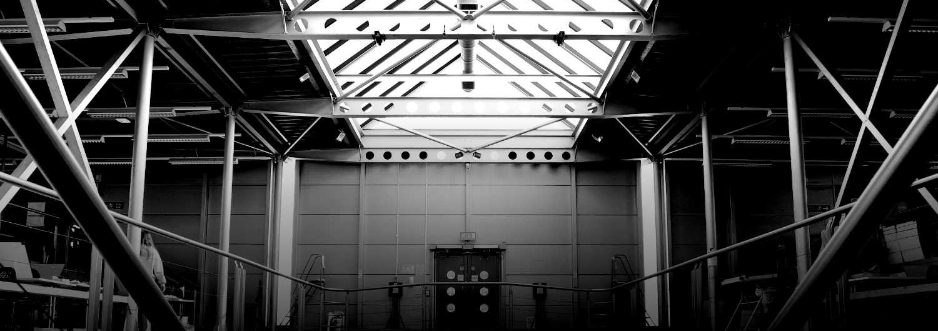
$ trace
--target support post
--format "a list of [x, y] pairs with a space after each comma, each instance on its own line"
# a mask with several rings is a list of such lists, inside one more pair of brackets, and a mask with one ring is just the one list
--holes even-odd
[[[267, 236], [265, 240], [266, 254], [266, 266], [276, 269], [276, 254], [277, 250], [274, 246], [276, 242], [276, 235], [278, 232], [277, 211], [278, 213], [279, 190], [277, 186], [279, 177], [280, 165], [281, 163], [279, 158], [273, 157], [269, 163], [270, 175], [268, 182], [268, 188], [269, 192], [267, 209], [269, 214], [267, 229]], [[276, 278], [269, 274], [265, 274], [264, 281], [263, 292], [263, 325], [260, 329], [266, 328], [273, 331], [276, 325], [274, 316], [276, 311], [275, 304], [276, 306], [274, 287]]]
[[[661, 219], [659, 213], [660, 198], [659, 189], [659, 164], [651, 159], [644, 159], [639, 162], [639, 175], [640, 205], [642, 265], [641, 271], [644, 276], [660, 271], [659, 258], [659, 223]], [[644, 308], [654, 325], [659, 325], [660, 308], [659, 304], [660, 282], [658, 278], [652, 278], [642, 284], [643, 288]]]
[[[805, 174], [802, 137], [802, 128], [800, 112], [798, 105], [796, 83], [796, 69], [794, 65], [794, 60], [791, 36], [786, 34], [783, 38], [783, 47], [787, 97], [787, 111], [790, 153], [790, 159], [794, 222], [801, 221], [808, 217]], [[807, 271], [810, 264], [810, 240], [807, 228], [800, 228], [795, 230], [796, 260], [798, 279], [802, 279]]]
[[770, 326], [769, 330], [791, 330], [802, 325], [813, 306], [811, 302], [823, 293], [822, 289], [841, 276], [861, 248], [865, 245], [872, 234], [877, 231], [880, 223], [904, 190], [915, 181], [915, 176], [929, 166], [926, 161], [933, 156], [933, 143], [938, 137], [938, 87], [932, 91], [927, 100], [897, 144], [896, 147], [881, 166], [839, 228], [819, 254], [814, 264], [809, 270]]
[[[143, 209], [146, 167], [148, 133], [152, 79], [154, 40], [153, 34], [147, 34], [143, 41], [142, 57], [140, 69], [140, 77], [137, 102], [137, 112], [135, 120], [134, 142], [131, 168], [130, 191], [128, 207], [128, 216], [138, 220], [143, 220]], [[128, 313], [125, 317], [124, 331], [132, 331], [136, 329], [137, 315], [137, 303], [131, 299], [128, 303]], [[128, 239], [135, 254], [139, 255], [141, 244], [141, 228], [128, 225]], [[110, 306], [102, 309], [112, 309]], [[106, 287], [112, 284], [105, 284]]]
[[[274, 232], [276, 245], [275, 252], [275, 269], [285, 274], [293, 274], [294, 227], [294, 214], [296, 182], [297, 176], [296, 160], [292, 158], [285, 158], [279, 162], [277, 188], [276, 207], [276, 227]], [[272, 305], [274, 309], [274, 323], [281, 321], [289, 314], [291, 306], [291, 293], [293, 284], [290, 280], [280, 277], [276, 280], [274, 301]]]
[[[219, 249], [229, 252], [230, 236], [231, 206], [234, 146], [235, 135], [236, 115], [230, 108], [226, 115], [226, 133], [224, 153], [224, 161], [222, 178], [221, 197], [221, 214], [219, 228]], [[215, 331], [227, 331], [228, 273], [228, 258], [220, 256], [218, 258], [218, 277], [216, 295], [216, 318]]]
[[[710, 133], [708, 119], [708, 114], [705, 112], [701, 114], [701, 135], [703, 151], [703, 169], [704, 201], [707, 251], [710, 252], [716, 249], [717, 242], [716, 238], [717, 228], [716, 230], [714, 194], [713, 169]], [[707, 282], [710, 324], [711, 330], [717, 330], [717, 298], [716, 291], [717, 281], [718, 261], [716, 257], [707, 258]]]

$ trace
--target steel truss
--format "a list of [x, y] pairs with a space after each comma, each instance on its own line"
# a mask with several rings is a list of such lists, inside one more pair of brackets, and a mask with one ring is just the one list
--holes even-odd
[[292, 21], [288, 21], [278, 13], [238, 15], [217, 17], [181, 18], [167, 21], [164, 26], [167, 33], [207, 36], [278, 40], [372, 40], [376, 34], [387, 40], [400, 39], [498, 39], [552, 40], [562, 32], [566, 40], [629, 40], [644, 41], [674, 39], [686, 36], [686, 32], [673, 21], [659, 19], [655, 21], [654, 31], [645, 25], [645, 20], [636, 12], [562, 11], [490, 11], [484, 17], [471, 20], [460, 20], [450, 12], [425, 10], [415, 11], [394, 10], [390, 11], [351, 11], [306, 11], [297, 13]]

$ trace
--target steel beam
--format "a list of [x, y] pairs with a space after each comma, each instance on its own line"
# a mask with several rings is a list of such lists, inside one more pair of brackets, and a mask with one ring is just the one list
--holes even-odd
[[658, 151], [658, 155], [666, 155], [674, 145], [684, 139], [689, 132], [694, 129], [701, 120], [700, 116], [694, 116], [689, 123], [688, 123], [675, 135]]
[[[644, 106], [639, 106], [614, 102], [603, 104], [584, 98], [423, 98], [402, 97], [404, 98], [349, 98], [335, 106], [329, 98], [312, 98], [289, 100], [265, 101], [248, 101], [242, 104], [242, 110], [248, 113], [289, 116], [363, 118], [388, 117], [412, 117], [441, 116], [470, 117], [474, 116], [497, 117], [514, 117], [615, 118], [690, 115], [688, 110], [656, 105], [654, 113], [644, 110]], [[414, 106], [408, 106], [412, 101]]]
[[584, 98], [462, 98], [350, 98], [336, 104], [332, 112], [333, 117], [361, 117], [436, 116], [486, 116], [525, 117], [529, 116], [542, 117], [602, 117], [604, 113], [603, 105], [595, 100]]
[[383, 123], [404, 131], [408, 132], [415, 135], [437, 143], [446, 146], [462, 151], [466, 150], [465, 148], [454, 145], [450, 143], [431, 136], [418, 131], [407, 128], [376, 118], [375, 121]]
[[[458, 150], [446, 148], [362, 148], [364, 149], [320, 150], [299, 151], [292, 153], [297, 159], [315, 161], [347, 163], [572, 163], [577, 162], [576, 151], [572, 148], [488, 148], [478, 151], [478, 157]], [[458, 158], [456, 152], [461, 152], [462, 156]]]
[[415, 50], [406, 56], [403, 57], [395, 63], [376, 73], [364, 81], [343, 92], [336, 98], [335, 102], [340, 102], [350, 96], [377, 79], [406, 62], [410, 61], [412, 58], [425, 51], [436, 43], [439, 40], [431, 40], [421, 47]]
[[307, 135], [307, 133], [322, 119], [320, 116], [319, 118], [315, 118], [311, 124], [298, 136], [294, 142], [290, 144], [286, 150], [281, 154], [286, 155]]
[[796, 33], [792, 33], [791, 37], [802, 47], [805, 52], [827, 79], [844, 100], [855, 113], [863, 124], [883, 147], [886, 148], [887, 152], [891, 152], [891, 145], [888, 141], [872, 123], [864, 112], [849, 95], [838, 81], [838, 77], [827, 68], [820, 60], [817, 56], [808, 46]]
[[[554, 84], [561, 80], [553, 75], [539, 74], [431, 74], [388, 74], [374, 80], [378, 82], [384, 82], [395, 83], [399, 82], [408, 83], [416, 83], [423, 82], [431, 84], [449, 84], [453, 83], [457, 84], [469, 80], [474, 81], [477, 85], [492, 84], [502, 84], [510, 82], [529, 83]], [[372, 75], [352, 74], [341, 74], [335, 76], [341, 84], [359, 81], [369, 78]], [[603, 76], [592, 74], [584, 74], [580, 75], [565, 75], [569, 79], [584, 82], [594, 81], [599, 79]]]
[[[369, 132], [363, 139], [365, 148], [415, 149], [442, 148], [440, 143], [400, 130], [396, 130], [392, 133], [382, 129], [380, 132]], [[572, 148], [574, 141], [569, 131], [550, 132], [553, 130], [539, 130], [526, 135], [518, 136], [489, 147], [496, 148], [545, 148], [549, 149], [558, 148]], [[518, 133], [507, 130], [498, 130], [498, 136], [491, 132], [484, 135], [472, 135], [479, 132], [468, 132], [458, 136], [442, 134], [441, 130], [421, 130], [420, 133], [439, 139], [445, 139], [446, 142], [455, 146], [467, 146], [458, 150], [464, 150], [479, 143], [480, 138], [506, 136]]]
[[78, 163], [71, 155], [37, 99], [24, 80], [4, 47], [0, 43], [0, 64], [6, 77], [0, 84], [0, 90], [16, 92], [18, 96], [6, 99], [13, 104], [0, 110], [7, 125], [21, 141], [40, 166], [47, 180], [58, 192], [67, 208], [95, 246], [100, 247], [102, 255], [109, 264], [123, 266], [114, 270], [133, 298], [140, 302], [141, 307], [152, 320], [155, 329], [184, 331], [184, 327], [135, 253], [102, 200], [97, 194], [92, 182], [87, 179]]
[[525, 134], [539, 129], [557, 122], [565, 120], [561, 118], [562, 119], [556, 119], [550, 120], [545, 122], [512, 134], [503, 137], [466, 150], [467, 153], [471, 153], [503, 142], [508, 140]]
[[[229, 251], [233, 175], [233, 167], [236, 114], [229, 112], [226, 116], [226, 130], [225, 151], [223, 171], [223, 181], [221, 189], [221, 214], [219, 228], [219, 249], [225, 252]], [[218, 274], [216, 294], [216, 316], [215, 331], [227, 331], [226, 321], [227, 316], [228, 266], [229, 262], [227, 257], [218, 257]]]
[[[307, 11], [298, 14], [292, 24], [285, 24], [281, 14], [252, 14], [215, 17], [181, 18], [166, 21], [164, 26], [167, 33], [223, 37], [280, 40], [371, 40], [376, 32], [389, 40], [394, 39], [510, 39], [551, 40], [563, 31], [567, 40], [663, 40], [681, 38], [688, 34], [674, 22], [664, 19], [656, 20], [654, 32], [642, 24], [632, 23], [643, 21], [639, 14], [632, 12], [537, 11], [492, 11], [470, 25], [462, 24], [460, 28], [451, 29], [461, 23], [453, 19], [452, 13], [445, 11]], [[367, 28], [358, 30], [365, 23]], [[326, 27], [326, 21], [332, 22]]]
[[472, 19], [477, 19], [495, 7], [502, 4], [505, 0], [495, 0], [479, 10], [472, 13], [469, 17], [470, 21]]
[[300, 13], [304, 11], [318, 0], [304, 0], [295, 7], [291, 9], [289, 13], [287, 13], [286, 20], [291, 21]]
[[506, 41], [502, 40], [499, 40], [504, 46], [519, 56], [542, 68], [564, 82], [597, 102], [603, 101], [591, 91], [587, 90], [580, 85], [572, 81], [564, 75], [557, 72], [551, 68], [541, 63], [532, 57], [528, 55]]
[[[714, 190], [713, 167], [711, 144], [711, 140], [709, 128], [708, 114], [704, 113], [700, 116], [701, 122], [701, 138], [703, 150], [703, 167], [704, 211], [706, 231], [706, 243], [708, 252], [716, 249], [717, 242], [716, 207], [714, 200]], [[708, 311], [709, 315], [711, 330], [717, 330], [718, 303], [717, 298], [717, 283], [718, 261], [716, 257], [707, 259], [707, 283], [709, 307]]]
[[822, 250], [802, 281], [795, 289], [770, 326], [769, 331], [790, 330], [800, 327], [811, 313], [814, 306], [812, 301], [824, 293], [823, 289], [843, 274], [860, 249], [864, 246], [890, 211], [895, 202], [902, 196], [901, 192], [915, 181], [915, 175], [928, 167], [927, 162], [933, 155], [933, 143], [938, 137], [938, 88], [935, 88], [897, 144], [895, 149], [881, 166], [859, 198], [853, 208]]
[[[113, 73], [122, 63], [143, 37], [144, 32], [140, 31], [131, 37], [130, 42], [126, 48], [114, 54], [102, 68], [102, 69], [86, 86], [72, 102], [70, 106], [72, 110], [66, 117], [57, 119], [54, 123], [59, 135], [64, 135], [72, 126], [77, 118], [109, 79]], [[31, 156], [27, 156], [17, 167], [12, 174], [19, 178], [28, 179], [37, 168], [37, 166]], [[5, 207], [18, 191], [18, 187], [4, 183], [0, 188], [0, 212]]]
[[645, 153], [650, 159], [654, 159], [655, 155], [649, 150], [646, 144], [642, 143], [640, 139], [624, 124], [621, 119], [616, 119], [616, 120], [627, 134], [640, 146]]
[[[894, 29], [892, 33], [887, 47], [886, 52], [876, 79], [872, 93], [865, 113], [867, 117], [871, 116], [883, 83], [892, 75], [894, 65], [891, 60], [897, 42], [904, 31], [908, 30], [912, 20], [905, 18], [910, 0], [904, 0], [900, 8], [897, 20], [898, 29]], [[867, 139], [866, 134], [868, 129], [865, 123], [861, 127], [851, 154], [850, 161], [839, 191], [835, 205], [840, 205], [843, 201], [853, 169], [854, 164], [858, 160], [861, 149], [866, 143]], [[880, 143], [888, 154], [892, 147], [888, 144], [884, 145]]]
[[56, 61], [36, 0], [20, 0], [33, 42], [35, 48], [48, 86], [50, 91], [50, 95], [55, 106], [55, 113], [60, 117], [67, 117], [71, 111], [67, 95], [64, 88]]
[[460, 20], [464, 19], [468, 19], [469, 17], [468, 15], [458, 10], [453, 6], [451, 6], [445, 3], [440, 0], [431, 0], [436, 4], [457, 16]]
[[[796, 77], [791, 37], [786, 35], [783, 39], [783, 53], [784, 57], [787, 99], [788, 136], [789, 140], [792, 191], [794, 222], [799, 222], [808, 217], [806, 184], [802, 135], [802, 126], [797, 94]], [[803, 278], [810, 265], [810, 238], [806, 228], [795, 229], [796, 266], [799, 280]]]

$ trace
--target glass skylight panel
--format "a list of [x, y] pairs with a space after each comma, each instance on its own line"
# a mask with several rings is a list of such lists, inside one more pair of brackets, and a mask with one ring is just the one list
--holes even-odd
[[[602, 82], [602, 77], [617, 59], [612, 54], [629, 43], [616, 40], [566, 40], [562, 47], [551, 40], [506, 40], [532, 60], [516, 53], [497, 40], [483, 38], [475, 42], [472, 77], [463, 74], [462, 50], [455, 40], [442, 39], [391, 72], [366, 85], [348, 98], [459, 98], [471, 103], [473, 98], [516, 98], [520, 101], [533, 98], [589, 98], [581, 89], [593, 92]], [[429, 18], [437, 24], [445, 17], [450, 17], [452, 26], [460, 19], [430, 0], [319, 0], [306, 10], [318, 12], [345, 11], [354, 15], [344, 14], [327, 28], [354, 33], [353, 29], [370, 35], [374, 31], [389, 33], [389, 28], [399, 21], [406, 23]], [[614, 15], [633, 11], [618, 0], [507, 0], [477, 21], [483, 27], [488, 20], [510, 20], [511, 25], [540, 26], [551, 34], [565, 30], [569, 34], [580, 28], [603, 31], [602, 14], [587, 18], [569, 18], [578, 23], [579, 28], [570, 28], [569, 21], [556, 13], [585, 13], [589, 11], [608, 12]], [[386, 40], [380, 45], [374, 45], [371, 39], [346, 40], [314, 40], [322, 50], [332, 49], [326, 56], [327, 65], [334, 71], [340, 86], [349, 91], [383, 70], [396, 64], [426, 45], [429, 40]], [[543, 123], [547, 118], [527, 117], [390, 117], [388, 121], [410, 128], [420, 130], [519, 130]], [[583, 120], [568, 119], [547, 126], [541, 130], [572, 130]], [[426, 15], [394, 17], [395, 12], [416, 11], [422, 8], [427, 11]], [[386, 124], [373, 121], [364, 130], [394, 129]], [[513, 12], [553, 12], [554, 16], [543, 15], [511, 16]], [[367, 16], [355, 16], [354, 12], [381, 12], [366, 25]], [[571, 85], [547, 72], [541, 65], [564, 76], [576, 85]], [[462, 81], [478, 82], [470, 93], [462, 89]], [[479, 4], [484, 7], [496, 0], [481, 0]], [[446, 4], [455, 6], [456, 0], [441, 0]], [[651, 0], [638, 0], [646, 7]], [[366, 119], [354, 119], [360, 124]]]

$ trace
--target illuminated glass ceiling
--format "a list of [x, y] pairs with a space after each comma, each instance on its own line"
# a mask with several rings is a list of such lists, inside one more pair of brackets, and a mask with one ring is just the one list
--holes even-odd
[[[469, 99], [490, 98], [531, 99], [590, 99], [602, 95], [624, 52], [618, 51], [628, 45], [629, 41], [609, 40], [566, 40], [560, 45], [551, 40], [514, 39], [510, 40], [481, 39], [472, 41], [471, 53], [460, 40], [391, 39], [378, 44], [373, 40], [316, 40], [341, 90], [337, 94], [348, 94], [349, 100], [360, 98]], [[515, 11], [519, 13], [549, 11], [575, 14], [588, 12], [633, 13], [629, 7], [618, 0], [506, 0], [476, 21], [484, 32], [485, 20], [512, 19], [511, 24], [523, 25], [552, 26], [562, 23], [574, 29], [579, 29], [571, 18], [568, 23], [563, 16], [551, 16], [555, 22], [538, 22], [536, 16], [510, 16], [497, 14]], [[550, 118], [532, 117], [398, 117], [384, 119], [397, 125], [417, 130], [521, 130], [546, 122]], [[306, 9], [313, 12], [348, 11], [372, 12], [383, 11], [392, 19], [396, 12], [416, 11], [441, 12], [445, 8], [431, 0], [320, 0]], [[345, 29], [357, 26], [359, 31], [368, 32], [370, 22], [362, 17], [361, 22], [326, 21], [326, 28]], [[545, 126], [539, 130], [564, 130], [572, 133], [581, 120], [570, 119]], [[390, 125], [365, 118], [355, 118], [358, 125], [365, 124], [362, 131], [394, 129]], [[472, 54], [471, 75], [464, 72], [463, 54]], [[467, 91], [462, 84], [471, 80], [475, 87]], [[484, 7], [496, 0], [481, 0], [478, 8]], [[452, 14], [453, 25], [460, 23], [460, 18]], [[442, 0], [444, 4], [455, 5], [457, 0]], [[377, 74], [381, 76], [370, 83], [365, 81]], [[600, 22], [603, 16], [597, 15], [593, 21]], [[401, 20], [415, 17], [401, 15]], [[563, 75], [569, 82], [556, 76]], [[638, 1], [647, 7], [647, 1]]]

